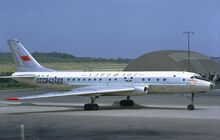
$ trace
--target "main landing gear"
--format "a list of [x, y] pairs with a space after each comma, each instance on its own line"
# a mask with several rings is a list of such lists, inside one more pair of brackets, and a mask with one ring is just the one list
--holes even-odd
[[90, 97], [91, 101], [91, 103], [89, 104], [85, 104], [84, 106], [84, 110], [98, 110], [99, 108], [98, 104], [95, 104], [95, 100], [99, 97], [97, 96], [93, 97]]
[[194, 110], [195, 108], [194, 103], [193, 105], [194, 101], [194, 92], [193, 94], [192, 92], [191, 97], [188, 98], [191, 100], [191, 105], [190, 103], [187, 107], [188, 110]]
[[134, 101], [130, 99], [130, 95], [129, 97], [128, 95], [126, 100], [121, 100], [120, 103], [121, 106], [133, 106], [134, 105]]

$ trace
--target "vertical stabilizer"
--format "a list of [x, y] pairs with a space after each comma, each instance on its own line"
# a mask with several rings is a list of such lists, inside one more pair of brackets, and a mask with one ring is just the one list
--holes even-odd
[[10, 50], [11, 48], [11, 51], [14, 61], [16, 65], [16, 71], [20, 72], [25, 71], [53, 71], [53, 70], [46, 68], [40, 65], [32, 56], [23, 46], [17, 39], [11, 39], [7, 41], [9, 42], [8, 43]]

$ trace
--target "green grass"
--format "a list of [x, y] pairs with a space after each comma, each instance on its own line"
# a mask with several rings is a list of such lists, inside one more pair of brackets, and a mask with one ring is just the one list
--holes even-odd
[[13, 64], [0, 64], [0, 73], [3, 72], [15, 71], [15, 65]]
[[[119, 70], [123, 70], [125, 66], [126, 68], [127, 63], [123, 63], [105, 62], [61, 62], [57, 63], [42, 63], [43, 66], [57, 70], [74, 70], [91, 71], [104, 71]], [[13, 64], [0, 64], [0, 72], [16, 71], [15, 70], [15, 65]]]
[[46, 67], [47, 67], [58, 70], [82, 70], [87, 71], [104, 70], [110, 71], [113, 70], [123, 70], [124, 68], [127, 64], [121, 63], [104, 62], [74, 62], [70, 63], [46, 63], [42, 64]]

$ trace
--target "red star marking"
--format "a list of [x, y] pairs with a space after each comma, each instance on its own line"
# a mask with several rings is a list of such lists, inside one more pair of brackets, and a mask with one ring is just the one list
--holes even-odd
[[27, 56], [21, 56], [21, 59], [24, 61], [29, 61], [31, 59]]

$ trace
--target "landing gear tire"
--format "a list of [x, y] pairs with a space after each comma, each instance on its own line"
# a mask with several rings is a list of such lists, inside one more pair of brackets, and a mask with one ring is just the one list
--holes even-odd
[[127, 104], [127, 100], [121, 100], [120, 103], [121, 106], [126, 106]]
[[129, 106], [133, 106], [134, 105], [134, 101], [132, 100], [128, 100], [129, 104], [128, 102]]
[[134, 101], [132, 100], [121, 100], [120, 103], [121, 106], [133, 106], [134, 105]]
[[89, 110], [98, 110], [99, 109], [99, 105], [97, 104], [95, 104], [95, 100], [99, 97], [97, 96], [93, 97], [90, 97], [91, 101], [91, 103], [87, 104], [84, 105], [84, 110], [88, 111]]
[[188, 110], [194, 110], [195, 108], [196, 107], [192, 104], [189, 104], [187, 107]]
[[85, 104], [84, 106], [84, 110], [98, 110], [99, 108], [98, 104]]
[[91, 106], [91, 104], [85, 104], [84, 106], [84, 110], [90, 110]]
[[93, 104], [93, 110], [98, 110], [99, 108], [98, 104]]

